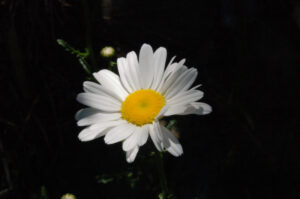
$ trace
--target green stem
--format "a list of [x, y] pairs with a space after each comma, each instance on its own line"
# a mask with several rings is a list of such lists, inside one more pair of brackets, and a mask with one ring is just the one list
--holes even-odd
[[87, 47], [89, 50], [90, 54], [89, 59], [90, 59], [93, 71], [97, 70], [96, 69], [96, 65], [97, 65], [95, 56], [93, 48], [92, 39], [92, 24], [90, 14], [89, 1], [85, 0], [82, 0], [83, 7], [84, 11], [84, 15], [86, 23], [86, 43]]
[[160, 199], [167, 199], [168, 192], [168, 188], [166, 176], [164, 170], [163, 156], [163, 152], [156, 152], [156, 158], [158, 173], [160, 180], [161, 192], [160, 197], [161, 195]]
[[[161, 191], [161, 192], [159, 195], [159, 199], [166, 199], [170, 197], [175, 198], [174, 197], [174, 196], [172, 197], [170, 193], [169, 192], [168, 188], [167, 179], [164, 170], [164, 165], [163, 158], [164, 152], [155, 152], [156, 166], [157, 164], [158, 173], [160, 181]], [[175, 125], [176, 121], [177, 120], [172, 120], [168, 123], [167, 128], [170, 130]]]

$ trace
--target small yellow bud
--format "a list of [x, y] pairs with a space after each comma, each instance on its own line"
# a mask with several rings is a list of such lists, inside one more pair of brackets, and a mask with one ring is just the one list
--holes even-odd
[[68, 193], [64, 194], [61, 198], [62, 199], [76, 199], [76, 196], [75, 195], [70, 193]]
[[115, 49], [114, 48], [110, 46], [107, 46], [103, 48], [100, 52], [101, 55], [106, 58], [109, 58], [115, 55]]

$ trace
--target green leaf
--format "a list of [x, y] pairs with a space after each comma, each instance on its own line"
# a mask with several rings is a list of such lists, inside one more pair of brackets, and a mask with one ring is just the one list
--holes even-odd
[[156, 154], [155, 151], [153, 151], [150, 153], [150, 157], [156, 156], [154, 155]]
[[132, 172], [128, 172], [127, 177], [129, 178], [133, 176], [133, 173]]
[[90, 68], [90, 66], [86, 61], [85, 59], [80, 57], [79, 59], [78, 57], [79, 62], [82, 66], [85, 71], [89, 74], [91, 74], [91, 72], [89, 68]]
[[48, 196], [47, 191], [45, 186], [43, 186], [45, 185], [41, 186], [41, 197], [39, 198], [44, 199], [48, 199]]
[[104, 178], [98, 179], [98, 183], [107, 184], [115, 180], [113, 179], [115, 178], [111, 177], [109, 178]]
[[91, 73], [91, 69], [90, 71], [91, 66], [87, 63], [86, 59], [90, 54], [90, 50], [87, 48], [86, 47], [84, 52], [82, 52], [76, 49], [69, 44], [65, 41], [62, 39], [57, 39], [57, 43], [64, 48], [64, 49], [72, 54], [75, 54], [78, 59], [79, 63], [81, 64], [83, 68], [86, 72], [86, 73], [90, 75]]
[[170, 193], [172, 194], [169, 194], [167, 198], [170, 199], [175, 199], [176, 198], [174, 194]]
[[159, 199], [166, 199], [165, 196], [165, 194], [164, 193], [160, 193], [158, 196]]

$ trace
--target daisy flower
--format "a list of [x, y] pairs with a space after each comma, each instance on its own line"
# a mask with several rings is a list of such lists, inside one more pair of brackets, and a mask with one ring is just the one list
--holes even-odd
[[175, 156], [180, 156], [183, 152], [182, 146], [174, 135], [164, 126], [159, 124], [159, 119], [165, 116], [194, 114], [201, 115], [210, 113], [212, 109], [207, 103], [198, 102], [203, 96], [203, 92], [197, 89], [200, 85], [190, 88], [194, 82], [198, 73], [196, 68], [188, 68], [184, 65], [185, 59], [174, 63], [174, 56], [165, 68], [167, 53], [166, 48], [160, 47], [154, 53], [151, 45], [145, 44], [141, 47], [138, 58], [135, 52], [129, 52], [126, 57], [118, 58], [117, 64], [119, 75], [105, 69], [99, 71], [93, 74], [98, 83], [87, 81], [83, 82], [83, 88], [85, 92], [78, 94], [77, 101], [87, 106], [76, 113], [76, 118], [78, 126], [87, 126], [80, 133], [78, 137], [82, 141], [89, 141], [104, 136], [104, 140], [106, 144], [113, 144], [118, 142], [122, 142], [122, 148], [126, 153], [126, 158], [127, 162], [133, 162], [141, 146], [147, 142], [149, 135], [158, 151], [165, 150]]

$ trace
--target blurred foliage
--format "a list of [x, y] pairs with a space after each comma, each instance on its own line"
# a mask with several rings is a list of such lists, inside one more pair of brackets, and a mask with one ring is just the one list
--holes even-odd
[[125, 172], [118, 173], [112, 174], [103, 174], [99, 176], [96, 177], [98, 183], [106, 184], [114, 182], [115, 183], [120, 183], [125, 182], [122, 184], [129, 184], [133, 190], [140, 179], [142, 172], [140, 171], [134, 172], [136, 171], [127, 171]]
[[49, 199], [48, 196], [47, 191], [45, 186], [42, 186], [41, 189], [41, 195], [40, 199]]

